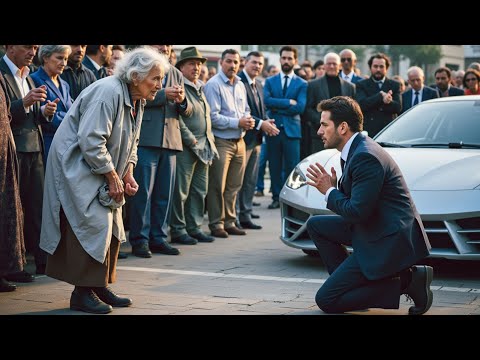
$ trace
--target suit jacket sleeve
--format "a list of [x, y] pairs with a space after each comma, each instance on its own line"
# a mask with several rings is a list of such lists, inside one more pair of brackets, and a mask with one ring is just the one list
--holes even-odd
[[330, 192], [327, 204], [327, 208], [344, 218], [348, 223], [362, 223], [371, 220], [370, 217], [380, 197], [382, 191], [385, 173], [382, 165], [375, 156], [365, 152], [352, 156], [350, 168], [352, 176], [352, 181], [351, 196], [347, 197], [344, 193], [336, 189]]
[[392, 89], [392, 102], [389, 104], [384, 104], [383, 106], [384, 112], [388, 112], [392, 114], [398, 114], [401, 112], [402, 108], [402, 100], [399, 89], [400, 88], [400, 84], [392, 80], [389, 81]]
[[[300, 115], [304, 113], [306, 105], [307, 97], [307, 91], [308, 83], [302, 81], [300, 85], [300, 87], [297, 98], [296, 97], [297, 104], [293, 105], [289, 104], [287, 108], [283, 109], [279, 109], [278, 108], [277, 113], [281, 115], [290, 116]], [[290, 99], [286, 99], [289, 101], [290, 103]]]
[[265, 83], [264, 90], [264, 98], [265, 106], [274, 112], [278, 112], [281, 109], [286, 109], [290, 107], [290, 99], [281, 98], [277, 98], [273, 97], [272, 81], [268, 81], [271, 79], [267, 79]]
[[356, 95], [356, 99], [360, 106], [363, 112], [368, 112], [374, 110], [382, 104], [383, 104], [383, 98], [379, 91], [369, 97], [367, 90], [367, 82], [370, 80], [364, 80], [357, 84]]

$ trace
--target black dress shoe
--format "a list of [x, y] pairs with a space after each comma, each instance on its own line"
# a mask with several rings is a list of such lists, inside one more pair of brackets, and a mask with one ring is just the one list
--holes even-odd
[[207, 235], [202, 232], [200, 232], [195, 234], [190, 234], [191, 237], [196, 239], [199, 242], [209, 243], [214, 241], [216, 239], [212, 236]]
[[129, 298], [124, 298], [120, 297], [107, 287], [96, 287], [92, 288], [93, 292], [98, 296], [100, 300], [107, 304], [111, 305], [113, 307], [127, 307], [131, 305], [132, 305], [132, 300]]
[[428, 311], [432, 304], [433, 300], [433, 294], [430, 289], [430, 285], [433, 279], [433, 268], [429, 266], [420, 265], [422, 266], [412, 266], [412, 279], [405, 292], [406, 295], [412, 299], [415, 304], [416, 305], [409, 308], [409, 315], [421, 315]]
[[11, 292], [16, 290], [16, 285], [12, 284], [11, 284], [3, 278], [0, 278], [0, 292]]
[[259, 219], [260, 217], [261, 216], [253, 213], [250, 214], [252, 219]]
[[118, 259], [124, 259], [128, 258], [128, 254], [125, 252], [119, 252], [118, 255]]
[[27, 283], [32, 282], [36, 279], [35, 278], [34, 276], [25, 271], [19, 271], [21, 272], [11, 273], [4, 276], [7, 281], [22, 283]]
[[150, 258], [152, 257], [152, 253], [149, 248], [149, 246], [145, 243], [140, 243], [142, 244], [134, 245], [132, 247], [132, 254], [138, 257], [146, 258]]
[[197, 240], [194, 238], [193, 238], [187, 234], [185, 234], [178, 237], [172, 238], [171, 241], [172, 243], [176, 243], [186, 245], [193, 245], [197, 244]]
[[82, 311], [95, 314], [104, 314], [109, 313], [113, 310], [111, 305], [109, 305], [101, 301], [97, 295], [93, 292], [91, 288], [85, 287], [78, 287], [78, 285], [72, 293], [70, 301], [70, 309], [73, 310]]
[[247, 229], [262, 229], [262, 226], [255, 224], [251, 221], [247, 221], [245, 222], [241, 222], [241, 224], [242, 228]]
[[237, 228], [239, 227], [233, 226], [232, 227], [226, 228], [225, 229], [226, 232], [230, 235], [246, 235], [246, 232], [244, 230]]
[[36, 265], [36, 275], [44, 275], [46, 270], [46, 264], [40, 264]]
[[280, 208], [280, 205], [278, 200], [273, 200], [271, 204], [268, 207], [268, 209], [276, 209]]
[[169, 255], [179, 255], [180, 251], [178, 249], [171, 246], [166, 242], [163, 242], [163, 243], [159, 245], [155, 244], [150, 244], [149, 246], [152, 253], [159, 253]]

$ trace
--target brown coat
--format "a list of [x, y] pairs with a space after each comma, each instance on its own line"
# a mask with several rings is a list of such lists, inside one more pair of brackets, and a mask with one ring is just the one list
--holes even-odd
[[10, 104], [9, 99], [6, 95], [6, 87], [3, 76], [0, 73], [0, 215], [0, 277], [4, 274], [23, 270], [23, 266], [25, 263], [25, 253], [23, 233], [23, 215], [18, 182], [18, 164], [16, 154], [15, 145], [10, 126], [10, 120], [11, 120], [9, 108]]

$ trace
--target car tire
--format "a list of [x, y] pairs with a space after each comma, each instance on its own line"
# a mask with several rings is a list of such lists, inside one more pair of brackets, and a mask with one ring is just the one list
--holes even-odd
[[303, 252], [309, 256], [315, 257], [319, 257], [320, 255], [318, 251], [316, 250], [308, 250], [302, 249]]

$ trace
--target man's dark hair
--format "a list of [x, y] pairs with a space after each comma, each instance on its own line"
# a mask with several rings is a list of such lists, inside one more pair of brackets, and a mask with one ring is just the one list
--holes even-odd
[[358, 103], [350, 97], [344, 96], [338, 96], [325, 100], [321, 101], [317, 108], [318, 112], [325, 111], [330, 111], [330, 118], [334, 123], [336, 129], [342, 122], [346, 122], [353, 133], [363, 131], [363, 124], [364, 116]]
[[126, 50], [124, 45], [113, 45], [112, 50], [112, 51], [115, 50], [119, 50], [123, 52], [127, 51]]
[[372, 64], [374, 59], [384, 59], [386, 64], [386, 69], [388, 70], [391, 64], [391, 60], [390, 59], [386, 54], [382, 53], [377, 53], [373, 55], [372, 55], [368, 61], [369, 68], [371, 68]]
[[222, 58], [221, 56], [222, 60], [223, 60], [227, 54], [231, 54], [236, 55], [238, 54], [240, 58], [240, 53], [235, 49], [227, 49], [222, 52]]
[[434, 74], [436, 77], [437, 73], [445, 72], [447, 75], [448, 79], [451, 79], [451, 70], [447, 67], [441, 67], [437, 69], [436, 70]]
[[249, 61], [252, 56], [257, 57], [264, 57], [263, 53], [262, 53], [258, 51], [252, 51], [248, 53], [246, 57], [246, 61]]
[[[99, 50], [101, 45], [87, 45], [86, 51], [86, 55], [96, 55]], [[109, 46], [107, 45], [103, 45], [104, 47]]]
[[316, 69], [321, 66], [324, 65], [324, 61], [322, 60], [318, 60], [314, 63], [313, 68]]
[[281, 48], [279, 53], [281, 57], [283, 51], [287, 51], [295, 53], [294, 54], [294, 59], [297, 59], [298, 57], [298, 50], [292, 46], [291, 46], [287, 45], [289, 46], [284, 46]]

